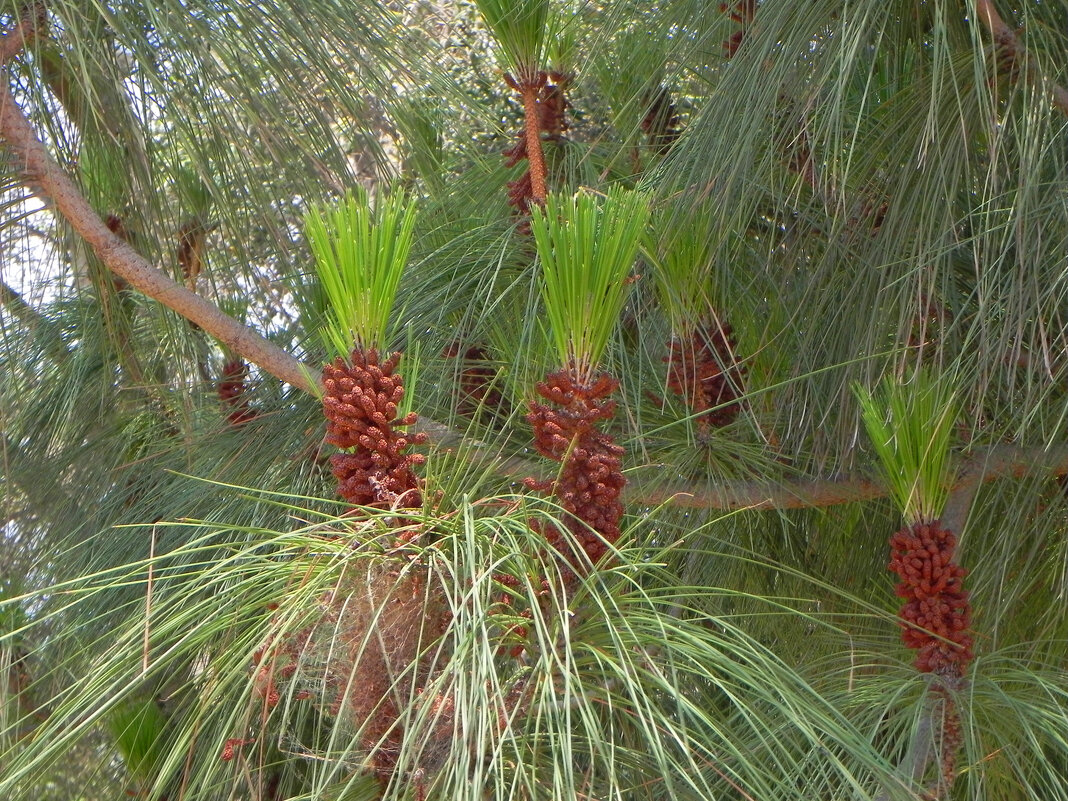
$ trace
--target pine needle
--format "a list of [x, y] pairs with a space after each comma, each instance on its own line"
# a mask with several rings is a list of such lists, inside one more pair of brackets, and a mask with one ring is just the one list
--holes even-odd
[[935, 377], [921, 369], [910, 383], [904, 384], [887, 377], [878, 393], [870, 393], [857, 383], [853, 390], [861, 405], [863, 421], [880, 461], [884, 477], [906, 521], [912, 523], [937, 521], [946, 505], [953, 479], [953, 470], [950, 459], [950, 445], [958, 413], [955, 392], [946, 376]]
[[329, 320], [323, 332], [328, 347], [346, 357], [354, 346], [361, 349], [387, 346], [390, 340], [389, 320], [411, 247], [416, 219], [416, 205], [401, 191], [371, 198], [361, 189], [350, 193], [333, 209], [313, 208], [305, 218], [309, 243], [316, 259], [316, 266], [329, 306]]
[[627, 295], [627, 277], [634, 263], [649, 215], [648, 199], [642, 192], [614, 188], [601, 201], [586, 191], [569, 196], [553, 195], [549, 197], [544, 212], [538, 208], [532, 209], [531, 225], [542, 269], [542, 294], [550, 324], [550, 337], [561, 364], [575, 370], [582, 381], [588, 379], [599, 363], [616, 326]]

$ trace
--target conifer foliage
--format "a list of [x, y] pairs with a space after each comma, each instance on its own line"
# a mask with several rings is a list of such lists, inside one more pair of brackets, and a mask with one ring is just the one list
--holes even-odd
[[554, 351], [564, 366], [536, 385], [537, 394], [546, 402], [531, 401], [527, 420], [534, 430], [535, 446], [540, 454], [562, 465], [558, 477], [549, 481], [526, 480], [527, 487], [554, 495], [563, 509], [566, 536], [554, 524], [540, 525], [548, 543], [581, 572], [587, 564], [575, 550], [581, 551], [589, 564], [596, 564], [619, 536], [623, 510], [620, 495], [625, 483], [622, 471], [623, 449], [598, 425], [612, 420], [617, 405], [607, 397], [618, 387], [618, 380], [596, 370], [616, 325], [628, 288], [628, 280], [648, 218], [648, 201], [641, 193], [613, 190], [601, 201], [587, 194], [552, 197], [544, 212], [535, 210], [532, 225], [542, 271], [542, 293], [549, 317]]
[[962, 743], [961, 720], [956, 694], [965, 687], [968, 667], [972, 661], [971, 604], [962, 582], [968, 572], [955, 560], [956, 537], [939, 522], [953, 475], [948, 452], [958, 408], [948, 376], [934, 376], [921, 368], [908, 385], [885, 381], [877, 397], [858, 388], [864, 422], [881, 460], [882, 469], [908, 524], [891, 536], [889, 569], [901, 578], [894, 592], [905, 601], [899, 613], [903, 644], [917, 653], [913, 664], [919, 672], [935, 674], [931, 692], [932, 713], [938, 712], [938, 768], [927, 797], [946, 798], [956, 778], [956, 763]]
[[209, 0], [0, 0], [0, 791], [4, 801], [232, 801], [918, 801], [1068, 801], [1068, 497], [1068, 276], [1065, 2], [970, 0], [964, 4], [755, 0], [590, 3], [565, 0], [218, 2]]

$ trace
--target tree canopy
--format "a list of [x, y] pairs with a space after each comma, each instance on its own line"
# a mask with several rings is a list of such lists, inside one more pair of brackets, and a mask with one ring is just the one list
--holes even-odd
[[16, 799], [379, 799], [731, 799], [1068, 799], [1068, 40], [1068, 5], [1062, 2], [875, 3], [519, 0], [228, 2], [217, 0], [5, 0], [0, 5], [0, 449], [4, 512], [0, 556], [0, 797]]

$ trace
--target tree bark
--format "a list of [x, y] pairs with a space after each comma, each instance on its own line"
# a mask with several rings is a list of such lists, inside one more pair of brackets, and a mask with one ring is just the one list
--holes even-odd
[[[37, 137], [29, 121], [15, 101], [5, 79], [0, 84], [0, 137], [10, 152], [16, 157], [25, 180], [41, 189], [77, 233], [83, 238], [106, 267], [138, 290], [200, 326], [239, 354], [287, 383], [311, 393], [317, 393], [317, 382], [313, 374], [297, 360], [252, 329], [223, 313], [218, 307], [176, 282], [151, 264], [128, 244], [111, 232]], [[6, 46], [16, 34], [9, 33], [2, 41]]]

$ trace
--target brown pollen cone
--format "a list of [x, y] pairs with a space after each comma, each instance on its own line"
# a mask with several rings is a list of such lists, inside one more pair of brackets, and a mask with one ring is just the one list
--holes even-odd
[[676, 107], [667, 88], [660, 85], [656, 90], [646, 95], [646, 113], [640, 125], [643, 132], [647, 135], [649, 144], [659, 155], [664, 155], [681, 134], [678, 127], [679, 119]]
[[740, 48], [755, 16], [757, 7], [757, 0], [739, 0], [731, 4], [725, 2], [720, 4], [719, 9], [721, 13], [727, 13], [731, 21], [741, 24], [741, 29], [734, 32], [728, 39], [723, 42], [723, 49], [726, 58], [732, 58]]
[[564, 464], [557, 479], [545, 483], [528, 478], [525, 483], [529, 488], [553, 493], [565, 512], [564, 521], [569, 537], [555, 527], [542, 527], [541, 532], [551, 546], [565, 557], [577, 569], [581, 564], [569, 541], [576, 541], [591, 562], [596, 563], [607, 550], [606, 542], [614, 542], [619, 538], [623, 509], [620, 497], [625, 481], [622, 471], [623, 448], [616, 444], [611, 436], [597, 429], [597, 422], [613, 418], [616, 404], [607, 398], [618, 386], [618, 381], [603, 373], [590, 384], [578, 383], [570, 370], [562, 370], [546, 376], [546, 381], [537, 385], [536, 391], [547, 403], [532, 401], [526, 418], [534, 430], [535, 448], [545, 457]]
[[412, 468], [426, 460], [422, 455], [404, 453], [410, 445], [426, 442], [425, 433], [401, 437], [398, 428], [413, 424], [418, 417], [414, 412], [398, 420], [397, 409], [404, 392], [402, 377], [395, 372], [401, 356], [397, 352], [381, 363], [376, 349], [353, 350], [350, 365], [339, 358], [323, 367], [323, 408], [327, 421], [327, 442], [352, 451], [331, 456], [332, 470], [339, 483], [338, 493], [352, 504], [385, 508], [415, 508], [422, 505], [421, 483]]
[[442, 353], [442, 358], [458, 358], [462, 360], [457, 390], [457, 412], [468, 417], [474, 416], [480, 409], [492, 411], [502, 411], [504, 399], [500, 391], [493, 387], [492, 383], [498, 374], [491, 364], [487, 351], [480, 345], [473, 345], [461, 351], [462, 344], [458, 341], [452, 341]]
[[675, 339], [671, 342], [669, 355], [664, 359], [668, 364], [667, 385], [671, 391], [685, 400], [695, 415], [700, 432], [707, 435], [709, 427], [721, 427], [733, 421], [740, 411], [739, 399], [742, 389], [741, 385], [745, 367], [736, 363], [734, 357], [734, 345], [731, 327], [727, 324], [711, 326], [699, 326], [684, 340]]
[[542, 86], [538, 99], [539, 111], [539, 125], [547, 140], [557, 142], [562, 139], [569, 126], [566, 116], [566, 111], [571, 105], [566, 96], [566, 90], [571, 78], [569, 74], [552, 72], [549, 76], [549, 81]]
[[914, 663], [918, 671], [938, 674], [946, 681], [933, 689], [941, 704], [939, 781], [927, 797], [939, 798], [955, 779], [957, 756], [963, 740], [959, 713], [948, 686], [959, 686], [973, 655], [972, 648], [973, 640], [969, 633], [971, 605], [962, 584], [967, 571], [954, 560], [956, 536], [935, 521], [930, 523], [921, 522], [899, 530], [890, 538], [891, 556], [889, 566], [902, 580], [895, 586], [895, 593], [906, 601], [899, 613], [904, 644], [918, 652]]
[[888, 567], [902, 578], [895, 588], [895, 593], [906, 601], [900, 612], [903, 642], [910, 648], [918, 650], [914, 665], [920, 672], [934, 672], [947, 677], [961, 677], [972, 657], [972, 638], [967, 632], [970, 624], [971, 606], [962, 585], [967, 571], [953, 560], [956, 537], [936, 522], [920, 523], [900, 530], [891, 537], [891, 559]]
[[[549, 141], [559, 141], [568, 127], [566, 111], [569, 106], [565, 92], [571, 76], [566, 74], [540, 72], [526, 80], [519, 81], [506, 74], [505, 80], [509, 87], [520, 93], [524, 109], [524, 127], [513, 146], [504, 151], [506, 167], [511, 167], [526, 159], [530, 167], [520, 177], [508, 183], [508, 202], [520, 216], [528, 214], [531, 203], [544, 204], [547, 192], [548, 175], [542, 144], [542, 133]], [[521, 229], [526, 230], [525, 222]]]

